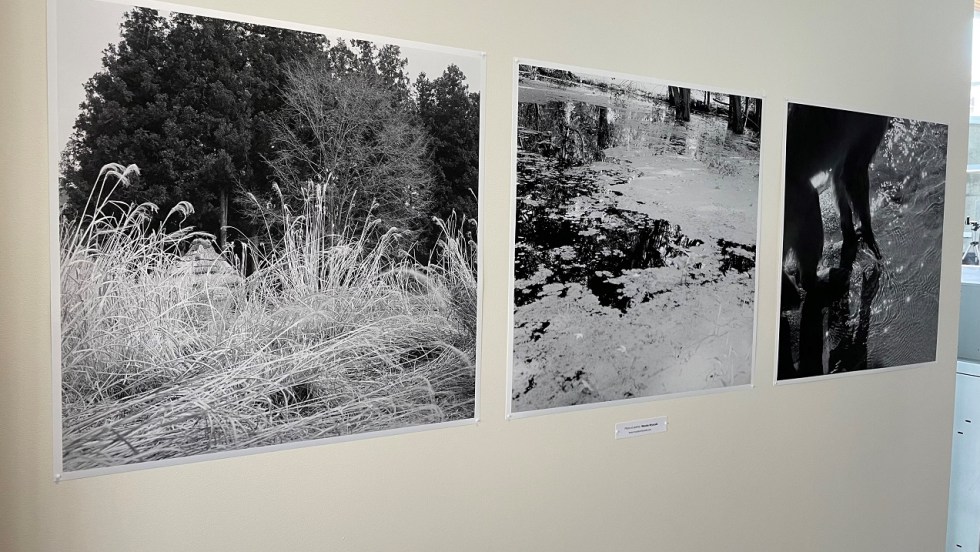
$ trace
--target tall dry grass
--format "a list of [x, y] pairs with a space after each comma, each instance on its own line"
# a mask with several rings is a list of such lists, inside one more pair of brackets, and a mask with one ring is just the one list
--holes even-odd
[[[385, 232], [370, 224], [353, 236], [324, 203], [325, 186], [311, 186], [302, 213], [284, 212], [283, 244], [245, 281], [195, 276], [179, 255], [200, 234], [187, 229], [170, 232], [153, 223], [157, 210], [152, 204], [126, 205], [111, 201], [114, 187], [127, 185], [130, 168], [105, 166], [81, 220], [61, 223], [61, 278], [63, 450], [64, 470], [94, 468], [375, 431], [472, 417], [474, 413], [476, 316], [475, 245], [462, 239], [461, 222], [442, 223], [440, 246], [431, 264], [421, 265], [405, 252], [396, 230]], [[191, 206], [182, 203], [165, 218], [187, 216]]]

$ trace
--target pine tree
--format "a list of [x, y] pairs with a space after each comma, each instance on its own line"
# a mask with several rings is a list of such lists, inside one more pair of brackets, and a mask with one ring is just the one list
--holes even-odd
[[219, 236], [223, 242], [228, 224], [250, 232], [249, 221], [231, 212], [230, 198], [237, 190], [260, 191], [270, 187], [270, 172], [264, 160], [270, 152], [271, 118], [282, 108], [283, 68], [295, 59], [315, 54], [325, 48], [325, 39], [315, 35], [183, 14], [163, 18], [154, 10], [138, 8], [126, 14], [121, 27], [121, 40], [104, 51], [103, 69], [89, 80], [74, 133], [62, 159], [62, 184], [66, 216], [77, 216], [83, 207], [100, 168], [108, 162], [137, 163], [142, 173], [127, 189], [118, 190], [115, 199], [128, 202], [153, 202], [165, 212], [180, 201], [189, 201], [196, 210], [187, 222]]
[[459, 216], [475, 220], [477, 216], [479, 173], [479, 132], [480, 98], [478, 93], [469, 92], [465, 76], [457, 66], [451, 65], [444, 72], [442, 76], [430, 81], [424, 73], [419, 75], [415, 87], [419, 116], [432, 138], [430, 148], [436, 168], [436, 181], [433, 188], [432, 198], [435, 206], [434, 216], [446, 219], [454, 212]]

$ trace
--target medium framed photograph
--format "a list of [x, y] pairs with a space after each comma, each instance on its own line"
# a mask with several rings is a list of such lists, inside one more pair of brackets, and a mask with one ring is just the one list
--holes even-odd
[[788, 103], [784, 175], [783, 272], [782, 276], [777, 381], [818, 377], [933, 362], [936, 358], [945, 191], [948, 127], [944, 124], [801, 103]]
[[480, 315], [479, 208], [484, 57], [481, 53], [302, 25], [147, 3], [136, 6], [90, 0], [50, 0], [51, 99], [53, 312], [56, 422], [55, 477], [73, 477], [473, 422], [477, 411], [477, 354]]
[[516, 63], [515, 194], [512, 336], [509, 414], [514, 416], [621, 401], [730, 389], [751, 384], [753, 370], [762, 98], [743, 93], [521, 59]]

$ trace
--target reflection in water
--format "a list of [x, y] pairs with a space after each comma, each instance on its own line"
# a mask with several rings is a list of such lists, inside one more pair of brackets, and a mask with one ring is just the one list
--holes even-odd
[[560, 167], [576, 166], [602, 160], [604, 156], [603, 150], [610, 145], [610, 114], [607, 108], [579, 102], [565, 101], [551, 101], [544, 105], [534, 104], [520, 104], [518, 110], [518, 120], [521, 131], [519, 135], [519, 149], [528, 152], [535, 152], [547, 157], [555, 159]]
[[539, 81], [521, 78], [519, 93], [516, 164], [516, 211], [512, 407], [520, 411], [738, 385], [749, 382], [753, 325], [756, 218], [758, 191], [758, 135], [736, 136], [728, 131], [726, 113], [692, 113], [690, 122], [675, 121], [675, 111], [655, 87], [633, 89], [629, 82], [560, 84], [546, 74]]
[[708, 163], [709, 168], [716, 168], [710, 161], [720, 157], [723, 150], [758, 151], [758, 142], [749, 135], [736, 135], [726, 131], [726, 122], [724, 118], [693, 115], [690, 122], [675, 121], [672, 110], [662, 103], [643, 104], [645, 109], [639, 109], [636, 104], [608, 107], [570, 100], [562, 101], [551, 100], [544, 103], [520, 103], [518, 107], [518, 147], [520, 151], [539, 154], [557, 161], [559, 167], [579, 166], [604, 159], [604, 150], [617, 145], [629, 149], [650, 149], [656, 154], [672, 154], [689, 156]]
[[[870, 263], [866, 268], [856, 271], [860, 282], [860, 287], [848, 285], [838, 297], [830, 301], [828, 312], [828, 324], [831, 347], [828, 366], [830, 373], [863, 370], [868, 368], [868, 339], [870, 327], [872, 306], [880, 287], [880, 270], [877, 263]], [[851, 313], [851, 304], [853, 295], [859, 295], [858, 317], [853, 317]]]
[[[601, 304], [625, 313], [634, 301], [649, 301], [650, 295], [629, 298], [622, 294], [623, 285], [616, 280], [627, 270], [664, 267], [705, 243], [702, 238], [685, 235], [678, 224], [617, 207], [615, 197], [623, 194], [612, 188], [628, 182], [636, 173], [627, 162], [605, 157], [604, 149], [616, 146], [650, 148], [656, 154], [682, 155], [697, 158], [723, 174], [739, 170], [733, 161], [727, 168], [719, 152], [739, 139], [741, 147], [758, 148], [756, 143], [726, 133], [723, 119], [695, 116], [690, 123], [676, 123], [670, 110], [660, 103], [645, 104], [645, 110], [601, 106], [575, 101], [549, 101], [543, 104], [521, 103], [518, 107], [518, 209], [515, 277], [526, 284], [515, 288], [515, 306], [524, 306], [540, 298], [544, 287], [556, 283], [585, 285]], [[701, 263], [692, 264], [687, 285], [705, 285], [732, 271], [743, 273], [755, 268], [755, 246], [717, 239], [719, 265], [715, 270], [716, 278], [705, 278]]]

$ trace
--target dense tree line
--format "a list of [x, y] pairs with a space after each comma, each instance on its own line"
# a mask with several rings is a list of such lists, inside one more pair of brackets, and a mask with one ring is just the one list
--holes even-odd
[[[432, 137], [431, 150], [435, 164], [435, 177], [438, 184], [432, 188], [430, 199], [433, 206], [431, 210], [432, 215], [445, 220], [453, 213], [474, 221], [478, 214], [477, 190], [475, 184], [479, 177], [479, 139], [480, 99], [477, 93], [469, 92], [462, 72], [456, 66], [451, 66], [439, 77], [430, 81], [424, 73], [420, 74], [415, 84], [419, 117]], [[432, 244], [435, 228], [429, 225], [425, 237], [425, 243]]]
[[67, 218], [80, 215], [101, 167], [108, 162], [136, 163], [142, 172], [127, 189], [117, 190], [115, 199], [127, 202], [152, 202], [165, 212], [180, 201], [189, 201], [196, 210], [186, 222], [218, 236], [223, 245], [229, 228], [238, 231], [233, 237], [265, 235], [269, 213], [281, 212], [280, 201], [296, 209], [306, 183], [320, 183], [329, 189], [335, 210], [362, 222], [368, 214], [423, 239], [433, 233], [431, 216], [448, 217], [452, 212], [475, 219], [478, 178], [479, 95], [469, 91], [462, 72], [453, 65], [435, 80], [421, 74], [413, 85], [406, 76], [406, 60], [396, 45], [377, 46], [369, 41], [331, 41], [320, 35], [176, 13], [165, 18], [153, 10], [136, 8], [123, 17], [120, 41], [104, 50], [102, 70], [88, 81], [74, 132], [62, 156], [62, 209]]

